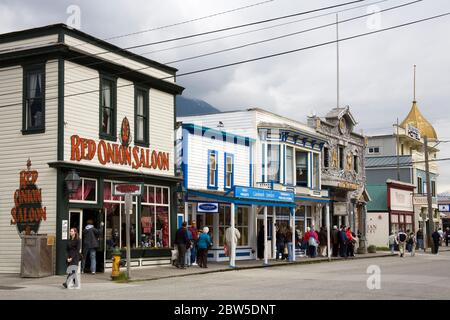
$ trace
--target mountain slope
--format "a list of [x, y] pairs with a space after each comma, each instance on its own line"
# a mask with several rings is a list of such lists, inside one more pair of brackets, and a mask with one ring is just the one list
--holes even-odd
[[186, 116], [201, 115], [207, 114], [218, 113], [221, 111], [204, 101], [199, 99], [194, 99], [188, 98], [181, 96], [176, 96], [176, 117]]

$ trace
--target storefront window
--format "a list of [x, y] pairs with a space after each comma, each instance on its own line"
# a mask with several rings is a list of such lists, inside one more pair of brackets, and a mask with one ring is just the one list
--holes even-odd
[[69, 195], [69, 201], [72, 202], [77, 202], [96, 203], [97, 201], [97, 180], [94, 179], [82, 178], [79, 186], [77, 190], [73, 193]]
[[293, 148], [291, 147], [287, 147], [286, 150], [286, 167], [286, 184], [293, 185], [294, 181], [293, 172]]
[[219, 246], [223, 246], [225, 242], [225, 231], [229, 226], [230, 228], [231, 220], [231, 209], [229, 205], [220, 205], [219, 208]]
[[169, 189], [170, 188], [144, 185], [144, 196], [141, 203], [140, 234], [140, 247], [153, 247], [151, 248], [169, 247]]
[[248, 244], [248, 225], [249, 209], [250, 208], [246, 207], [239, 206], [237, 210], [236, 228], [238, 229], [241, 235], [241, 237], [238, 241], [237, 246], [247, 246]]
[[315, 153], [312, 154], [313, 158], [313, 174], [312, 181], [313, 183], [312, 188], [315, 189], [319, 189], [320, 187], [320, 167], [319, 154]]
[[414, 231], [413, 216], [408, 214], [405, 214], [391, 213], [391, 231], [395, 233], [395, 234], [399, 232], [401, 229], [404, 233], [408, 230], [411, 231], [409, 232]]

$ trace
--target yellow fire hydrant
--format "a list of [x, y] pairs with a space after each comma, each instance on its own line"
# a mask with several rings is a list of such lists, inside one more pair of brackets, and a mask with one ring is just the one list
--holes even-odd
[[113, 250], [112, 255], [112, 263], [113, 261], [112, 267], [112, 271], [111, 278], [114, 279], [119, 276], [120, 272], [120, 268], [121, 252], [119, 248], [117, 247], [116, 246]]

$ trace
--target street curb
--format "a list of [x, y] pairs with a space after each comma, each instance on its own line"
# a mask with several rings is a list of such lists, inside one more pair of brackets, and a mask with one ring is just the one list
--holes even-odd
[[236, 271], [254, 269], [267, 268], [281, 266], [289, 266], [305, 264], [313, 264], [329, 262], [339, 262], [357, 260], [378, 258], [387, 257], [391, 257], [398, 256], [398, 254], [390, 254], [371, 256], [370, 255], [361, 257], [357, 256], [357, 257], [347, 259], [339, 258], [331, 258], [331, 260], [325, 259], [311, 259], [302, 261], [288, 262], [282, 262], [266, 265], [245, 266], [241, 267], [229, 268], [225, 268], [216, 270], [204, 271], [194, 273], [182, 274], [177, 274], [152, 278], [144, 279], [137, 279], [135, 280], [131, 279], [125, 283], [134, 283], [138, 282], [151, 281], [163, 279], [184, 277], [191, 276], [207, 274], [223, 272]]

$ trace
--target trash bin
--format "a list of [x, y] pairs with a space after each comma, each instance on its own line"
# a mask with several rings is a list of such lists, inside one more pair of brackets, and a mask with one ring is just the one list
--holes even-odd
[[54, 270], [54, 258], [55, 236], [44, 234], [38, 235], [25, 235], [22, 237], [21, 260], [21, 277], [42, 277], [54, 275], [53, 268]]

